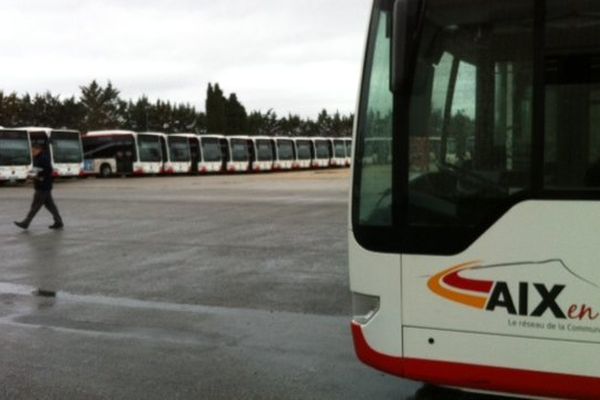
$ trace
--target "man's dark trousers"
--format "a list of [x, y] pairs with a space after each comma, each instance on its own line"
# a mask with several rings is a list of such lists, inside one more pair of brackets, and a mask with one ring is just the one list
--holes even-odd
[[52, 197], [51, 191], [35, 190], [35, 192], [31, 208], [26, 218], [22, 222], [28, 227], [35, 216], [42, 206], [45, 206], [47, 210], [51, 213], [54, 219], [55, 224], [59, 225], [63, 225], [62, 219]]

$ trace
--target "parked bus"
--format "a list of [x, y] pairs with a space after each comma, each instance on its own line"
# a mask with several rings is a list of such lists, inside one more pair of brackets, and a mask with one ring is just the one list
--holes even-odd
[[223, 151], [222, 150], [221, 142], [226, 141], [224, 135], [210, 134], [205, 135], [200, 135], [199, 137], [201, 145], [201, 158], [199, 164], [199, 173], [216, 173], [224, 170], [225, 158], [227, 154], [227, 150]]
[[294, 142], [292, 138], [288, 137], [274, 137], [275, 143], [275, 159], [273, 167], [274, 170], [290, 170], [294, 167], [295, 159], [295, 155]]
[[326, 168], [330, 166], [333, 155], [332, 140], [325, 138], [312, 138], [314, 149], [314, 157], [312, 161], [312, 168]]
[[44, 127], [24, 127], [16, 129], [27, 131], [29, 133], [31, 145], [38, 144], [46, 147], [49, 151], [55, 177], [76, 177], [82, 175], [83, 159], [83, 153], [80, 132], [75, 130], [59, 129], [55, 129]]
[[175, 134], [161, 134], [161, 138], [165, 141], [166, 148], [166, 152], [163, 152], [163, 174], [187, 174], [191, 172], [192, 168], [192, 160], [190, 143], [187, 137], [183, 137]]
[[344, 139], [346, 150], [346, 166], [349, 167], [351, 166], [352, 152], [352, 139], [348, 138], [347, 138], [345, 139]]
[[25, 182], [32, 167], [32, 161], [29, 134], [25, 131], [0, 128], [0, 184], [7, 182]]
[[315, 155], [314, 142], [309, 138], [294, 138], [295, 158], [293, 169], [306, 169], [311, 168], [313, 159]]
[[114, 174], [119, 175], [155, 175], [160, 173], [162, 169], [162, 155], [161, 144], [158, 134], [145, 134], [122, 130], [107, 130], [105, 131], [91, 131], [83, 136], [83, 142], [85, 153], [85, 170], [86, 174], [108, 177]]
[[[349, 241], [349, 267], [353, 306], [352, 331], [356, 353], [364, 363], [387, 373], [437, 385], [541, 398], [600, 399], [600, 271], [598, 264], [600, 213], [600, 53], [599, 28], [600, 2], [537, 0], [396, 0], [374, 0], [355, 131]], [[378, 164], [365, 159], [369, 138], [378, 138]]]
[[224, 153], [224, 170], [227, 172], [249, 172], [252, 155], [251, 153], [253, 146], [249, 136], [224, 136], [221, 140], [223, 155]]
[[332, 155], [331, 159], [330, 166], [339, 167], [345, 167], [347, 162], [346, 155], [346, 144], [344, 138], [331, 138], [330, 141], [332, 145]]
[[252, 159], [252, 171], [258, 172], [263, 171], [272, 171], [275, 158], [275, 141], [273, 137], [261, 136], [255, 136], [250, 138], [253, 146]]
[[198, 135], [193, 133], [175, 133], [177, 134], [171, 134], [172, 137], [186, 138], [188, 144], [190, 153], [190, 167], [189, 174], [197, 174], [199, 161], [201, 156], [200, 139]]

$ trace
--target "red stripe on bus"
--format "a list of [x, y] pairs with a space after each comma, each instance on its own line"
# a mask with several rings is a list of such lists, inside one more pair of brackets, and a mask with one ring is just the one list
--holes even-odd
[[467, 290], [480, 292], [485, 293], [490, 293], [492, 289], [494, 282], [490, 281], [470, 279], [461, 277], [459, 274], [462, 270], [458, 270], [451, 273], [443, 277], [443, 282], [448, 285], [454, 288], [463, 289]]
[[379, 370], [393, 375], [437, 385], [468, 388], [478, 390], [567, 399], [600, 399], [600, 379], [596, 378], [583, 376], [479, 365], [451, 362], [396, 357], [383, 354], [371, 348], [365, 338], [361, 326], [353, 321], [352, 326], [353, 339], [356, 353], [361, 361]]

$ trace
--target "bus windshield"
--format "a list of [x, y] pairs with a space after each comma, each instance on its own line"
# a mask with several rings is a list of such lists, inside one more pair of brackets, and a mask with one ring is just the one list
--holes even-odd
[[[358, 118], [358, 166], [353, 188], [358, 194], [354, 221], [365, 226], [397, 226], [408, 230], [403, 250], [451, 253], [462, 249], [514, 204], [527, 198], [544, 198], [543, 190], [597, 190], [600, 186], [600, 49], [597, 41], [600, 25], [595, 19], [587, 20], [587, 15], [595, 15], [600, 7], [598, 3], [548, 1], [545, 28], [535, 28], [535, 0], [505, 0], [500, 9], [487, 0], [473, 0], [457, 9], [453, 3], [445, 0], [429, 0], [424, 9], [419, 42], [415, 52], [415, 70], [409, 95], [408, 116], [397, 121], [399, 132], [392, 133], [393, 97], [389, 83], [390, 50], [391, 42], [388, 28], [391, 2], [380, 1], [381, 11], [374, 14]], [[544, 57], [534, 58], [535, 38], [544, 37]], [[403, 176], [393, 184], [392, 171], [395, 163], [402, 166]], [[392, 159], [393, 141], [407, 139], [406, 144], [397, 147], [399, 160]], [[392, 220], [393, 206], [404, 201], [398, 219]], [[417, 241], [417, 237], [428, 237], [432, 241]], [[454, 234], [442, 237], [445, 228]]]
[[11, 166], [28, 165], [31, 163], [31, 157], [29, 144], [26, 132], [0, 132], [0, 165], [7, 166], [7, 165]]
[[303, 141], [297, 141], [297, 150], [298, 154], [297, 155], [298, 159], [303, 160], [310, 160], [312, 157], [312, 145], [310, 141], [306, 140], [301, 140]]
[[181, 137], [168, 137], [170, 157], [171, 161], [176, 162], [185, 162], [190, 161], [191, 157], [189, 143], [187, 138]]
[[346, 156], [346, 150], [345, 146], [344, 141], [340, 140], [335, 140], [334, 143], [335, 153], [335, 157], [338, 158], [345, 158]]
[[51, 132], [51, 140], [53, 155], [54, 163], [81, 163], [83, 160], [82, 148], [79, 133], [75, 132]]
[[207, 162], [218, 162], [222, 160], [221, 146], [218, 139], [214, 138], [203, 138], [202, 141], [202, 148], [203, 160]]
[[272, 142], [273, 141], [269, 140], [260, 139], [256, 141], [257, 153], [257, 161], [273, 161], [273, 147]]
[[327, 159], [331, 157], [329, 145], [327, 141], [321, 140], [315, 141], [316, 145], [316, 158], [323, 159]]
[[161, 145], [158, 136], [140, 134], [138, 137], [138, 141], [139, 157], [141, 162], [162, 162]]
[[293, 142], [290, 140], [278, 140], [277, 143], [278, 155], [278, 159], [281, 160], [292, 160], [294, 155], [293, 152]]
[[249, 159], [248, 148], [248, 144], [246, 140], [242, 139], [231, 139], [232, 156], [232, 160], [238, 162], [248, 161]]

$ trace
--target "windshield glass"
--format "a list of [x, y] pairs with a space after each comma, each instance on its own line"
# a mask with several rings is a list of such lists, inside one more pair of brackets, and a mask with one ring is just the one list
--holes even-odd
[[310, 160], [312, 157], [312, 144], [310, 141], [306, 140], [300, 140], [296, 142], [297, 150], [298, 153], [297, 156], [299, 160]]
[[290, 140], [277, 140], [278, 158], [280, 160], [292, 160], [293, 158], [293, 142]]
[[181, 137], [168, 137], [170, 157], [171, 161], [176, 162], [185, 162], [190, 161], [191, 157], [188, 139]]
[[257, 156], [258, 161], [273, 161], [273, 146], [271, 140], [261, 140], [256, 141], [257, 150], [258, 158]]
[[327, 159], [331, 157], [329, 145], [327, 141], [321, 140], [315, 141], [316, 145], [316, 158], [323, 159]]
[[82, 148], [79, 133], [75, 132], [52, 132], [51, 135], [52, 150], [53, 158], [55, 163], [81, 163], [83, 160]]
[[231, 139], [232, 156], [232, 160], [238, 162], [248, 161], [249, 159], [248, 148], [248, 144], [246, 140], [242, 139]]
[[31, 162], [30, 147], [26, 132], [0, 132], [0, 165], [6, 166], [11, 165], [19, 166], [22, 165], [29, 165]]
[[345, 146], [344, 141], [340, 140], [336, 140], [335, 142], [334, 140], [335, 153], [335, 157], [338, 158], [345, 158], [346, 156], [346, 150]]
[[203, 161], [210, 162], [218, 162], [222, 160], [222, 156], [220, 144], [218, 139], [214, 138], [203, 138], [202, 143]]
[[346, 150], [346, 157], [351, 157], [352, 153], [352, 142], [348, 140], [346, 142], [345, 140]]
[[161, 162], [162, 160], [161, 146], [160, 141], [158, 136], [139, 134], [138, 139], [139, 157], [141, 162]]

